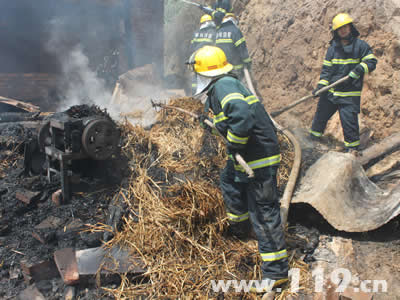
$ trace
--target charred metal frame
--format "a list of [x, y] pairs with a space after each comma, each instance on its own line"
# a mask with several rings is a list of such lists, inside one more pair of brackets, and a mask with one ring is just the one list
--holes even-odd
[[[81, 149], [73, 149], [72, 147], [64, 146], [64, 150], [59, 149], [60, 145], [60, 137], [64, 140], [73, 136], [74, 129], [82, 129], [83, 125], [81, 120], [73, 120], [64, 122], [54, 119], [52, 119], [49, 124], [51, 135], [51, 146], [45, 146], [45, 150], [47, 166], [47, 177], [49, 182], [52, 182], [52, 174], [60, 175], [61, 188], [64, 201], [68, 202], [71, 198], [72, 194], [72, 189], [71, 180], [73, 173], [71, 169], [73, 160], [77, 160], [86, 158], [89, 156], [81, 151]], [[55, 160], [59, 162], [59, 171], [55, 164]]]
[[72, 196], [72, 183], [79, 182], [79, 177], [73, 173], [72, 166], [72, 161], [85, 159], [104, 160], [109, 159], [116, 151], [118, 146], [120, 133], [113, 122], [106, 118], [97, 116], [84, 118], [72, 118], [62, 114], [49, 120], [41, 127], [38, 137], [39, 146], [46, 155], [47, 175], [48, 182], [53, 182], [54, 175], [59, 175], [61, 183], [61, 188], [64, 202], [68, 202]]

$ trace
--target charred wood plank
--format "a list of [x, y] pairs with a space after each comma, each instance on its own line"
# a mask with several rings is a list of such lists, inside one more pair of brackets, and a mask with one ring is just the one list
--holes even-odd
[[385, 154], [400, 147], [400, 133], [395, 133], [388, 137], [387, 137], [379, 143], [376, 144], [370, 147], [363, 151], [362, 152], [360, 157], [359, 158], [359, 162], [363, 165], [367, 164], [368, 162]]
[[0, 97], [0, 103], [4, 103], [10, 105], [20, 108], [26, 111], [33, 112], [39, 112], [41, 108], [30, 103], [25, 102], [18, 100], [13, 99], [1, 96]]

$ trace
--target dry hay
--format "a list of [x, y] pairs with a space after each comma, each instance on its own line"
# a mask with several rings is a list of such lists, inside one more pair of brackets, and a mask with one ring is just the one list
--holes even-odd
[[[0, 179], [2, 179], [8, 176], [10, 169], [15, 168], [19, 159], [20, 160], [22, 157], [19, 151], [20, 146], [21, 148], [21, 144], [17, 144], [19, 145], [14, 146], [9, 150], [2, 151], [0, 159]], [[5, 149], [9, 148], [9, 145], [6, 145]]]
[[[133, 255], [142, 259], [148, 267], [148, 272], [142, 277], [128, 279], [125, 275], [118, 289], [103, 289], [109, 294], [118, 299], [130, 299], [142, 296], [147, 298], [208, 297], [216, 297], [211, 288], [211, 280], [257, 280], [261, 278], [257, 245], [256, 240], [242, 241], [226, 235], [227, 222], [223, 200], [218, 186], [219, 172], [225, 163], [226, 157], [223, 142], [202, 129], [193, 118], [177, 111], [168, 110], [159, 113], [159, 122], [148, 131], [140, 127], [135, 127], [127, 123], [123, 131], [125, 140], [123, 151], [130, 159], [131, 176], [128, 187], [122, 188], [118, 194], [123, 196], [131, 211], [138, 219], [130, 217], [124, 219], [125, 225], [122, 231], [117, 233], [108, 245], [119, 244], [127, 246], [132, 250]], [[282, 190], [289, 174], [293, 153], [286, 137], [280, 136], [283, 160], [279, 173], [279, 183]], [[202, 104], [187, 98], [173, 100], [170, 105], [178, 106], [190, 111], [199, 113], [202, 109]], [[228, 298], [256, 299], [256, 295], [244, 294], [230, 294]], [[291, 256], [291, 265], [300, 264]], [[305, 263], [301, 269], [307, 269]], [[286, 291], [279, 296], [284, 297]]]

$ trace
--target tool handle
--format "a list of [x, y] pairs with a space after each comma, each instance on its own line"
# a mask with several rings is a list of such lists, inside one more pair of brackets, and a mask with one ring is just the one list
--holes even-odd
[[[253, 171], [246, 162], [240, 154], [236, 153], [235, 156], [236, 161], [243, 167], [249, 178], [254, 178], [254, 173]], [[207, 125], [216, 130], [216, 131], [224, 140], [227, 144], [229, 142], [226, 138], [225, 136], [224, 136], [220, 133], [212, 122], [206, 119], [204, 122]]]
[[275, 117], [292, 108], [306, 101], [327, 91], [332, 88], [349, 79], [350, 78], [348, 75], [344, 77], [335, 82], [334, 83], [323, 88], [322, 88], [315, 93], [315, 95], [309, 95], [304, 97], [297, 101], [296, 101], [289, 105], [277, 111], [272, 112], [271, 115], [271, 116]]
[[317, 96], [321, 94], [338, 85], [344, 82], [345, 81], [346, 81], [351, 77], [348, 75], [338, 80], [330, 85], [326, 86], [327, 87], [322, 88], [315, 93], [315, 96]]

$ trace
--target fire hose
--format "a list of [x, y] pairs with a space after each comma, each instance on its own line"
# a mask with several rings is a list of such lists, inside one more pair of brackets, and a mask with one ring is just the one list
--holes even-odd
[[206, 13], [211, 15], [211, 14], [216, 11], [215, 10], [209, 7], [207, 7], [198, 3], [192, 2], [193, 1], [183, 0], [179, 0], [181, 1], [188, 4], [195, 6], [201, 9]]
[[[176, 110], [191, 116], [196, 119], [199, 120], [200, 116], [194, 113], [178, 107], [166, 105], [160, 103], [156, 103], [152, 102], [153, 107], [159, 107], [163, 109], [171, 109]], [[245, 161], [241, 155], [235, 152], [234, 157], [239, 165], [243, 167], [249, 178], [254, 178], [254, 173], [253, 171]], [[229, 143], [225, 136], [220, 133], [213, 123], [209, 120], [205, 119], [204, 123], [213, 129], [223, 138], [225, 143]]]
[[[293, 165], [290, 174], [284, 193], [280, 202], [281, 204], [281, 218], [283, 227], [287, 226], [286, 225], [289, 211], [289, 208], [292, 197], [297, 179], [300, 170], [301, 160], [301, 148], [299, 143], [293, 134], [289, 130], [285, 129], [281, 126], [271, 117], [271, 119], [276, 128], [286, 135], [293, 145], [295, 154]], [[248, 86], [250, 90], [254, 95], [258, 97], [253, 85], [249, 72], [247, 68], [245, 68], [244, 71], [246, 81]]]

